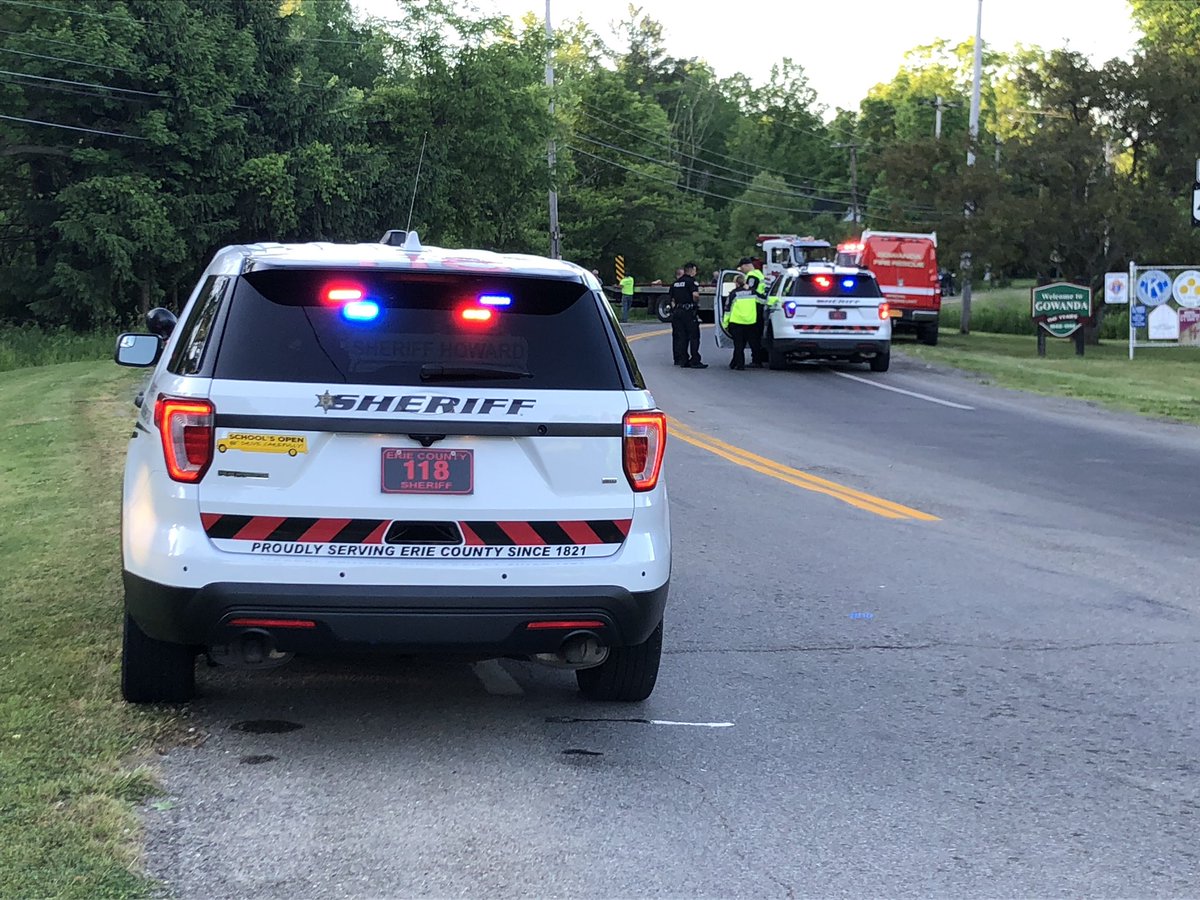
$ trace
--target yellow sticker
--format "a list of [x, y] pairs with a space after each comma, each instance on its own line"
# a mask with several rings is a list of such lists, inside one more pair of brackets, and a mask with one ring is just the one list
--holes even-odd
[[265, 453], [284, 453], [293, 457], [300, 453], [307, 453], [307, 441], [305, 436], [233, 432], [217, 440], [217, 450], [222, 453], [232, 450]]

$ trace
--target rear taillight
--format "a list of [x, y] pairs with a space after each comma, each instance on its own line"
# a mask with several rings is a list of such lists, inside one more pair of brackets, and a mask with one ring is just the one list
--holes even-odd
[[214, 410], [211, 401], [168, 397], [160, 395], [155, 408], [155, 423], [159, 429], [168, 473], [173, 480], [186, 483], [195, 483], [200, 481], [212, 462], [214, 430], [213, 426]]
[[794, 317], [797, 307], [797, 303], [790, 301], [783, 303], [783, 310], [786, 317], [790, 319]]
[[890, 315], [890, 309], [889, 304], [885, 302], [879, 306], [879, 317], [882, 321], [888, 319]]
[[624, 416], [623, 456], [625, 473], [633, 490], [640, 492], [653, 490], [659, 478], [666, 443], [666, 417], [663, 412], [629, 412]]

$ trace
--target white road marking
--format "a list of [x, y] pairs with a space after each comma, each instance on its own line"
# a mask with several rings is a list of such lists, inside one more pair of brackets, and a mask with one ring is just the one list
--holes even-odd
[[937, 398], [924, 394], [895, 387], [848, 373], [834, 370], [829, 370], [835, 375], [881, 389], [905, 395], [933, 403], [961, 410], [974, 411], [974, 407]]
[[663, 720], [649, 720], [649, 724], [655, 725], [676, 726], [718, 728], [724, 728], [733, 727], [735, 723], [729, 722], [683, 722]]
[[472, 663], [472, 668], [476, 676], [490, 695], [515, 696], [523, 694], [523, 690], [513, 677], [504, 669], [499, 660], [493, 659]]

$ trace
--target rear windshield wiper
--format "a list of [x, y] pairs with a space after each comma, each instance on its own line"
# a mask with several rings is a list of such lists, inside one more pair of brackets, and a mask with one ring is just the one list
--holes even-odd
[[483, 365], [449, 366], [438, 364], [424, 364], [420, 370], [420, 378], [422, 382], [445, 380], [472, 379], [495, 379], [528, 378], [533, 374], [525, 370], [511, 367], [487, 366]]

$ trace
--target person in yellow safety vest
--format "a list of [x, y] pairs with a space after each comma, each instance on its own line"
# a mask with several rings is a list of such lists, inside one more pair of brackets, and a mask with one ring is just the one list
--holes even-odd
[[729, 333], [734, 345], [733, 354], [729, 367], [734, 370], [745, 370], [745, 349], [749, 342], [753, 355], [758, 349], [756, 325], [758, 303], [754, 295], [747, 287], [747, 279], [742, 273], [735, 276], [733, 289], [730, 294], [730, 307], [723, 317], [722, 325]]
[[626, 324], [629, 320], [630, 313], [634, 292], [634, 278], [627, 274], [619, 281], [622, 298], [622, 309], [621, 322]]
[[739, 263], [738, 268], [746, 277], [747, 287], [754, 296], [757, 305], [756, 310], [754, 341], [752, 345], [752, 364], [760, 367], [766, 365], [766, 356], [762, 346], [762, 339], [767, 310], [767, 285], [765, 277], [752, 258], [744, 256]]

